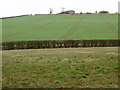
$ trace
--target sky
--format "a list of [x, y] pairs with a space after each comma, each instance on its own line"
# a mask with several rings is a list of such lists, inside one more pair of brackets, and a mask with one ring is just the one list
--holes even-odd
[[103, 10], [108, 11], [111, 13], [119, 12], [118, 11], [118, 4], [119, 0], [1, 0], [0, 3], [0, 17], [7, 17], [20, 15], [31, 14], [49, 14], [49, 9], [52, 8], [53, 8], [53, 14], [55, 14], [61, 12], [61, 8], [64, 7], [65, 9], [63, 10], [73, 10], [77, 13], [84, 12], [82, 13], [89, 12], [93, 12], [98, 11], [98, 12]]

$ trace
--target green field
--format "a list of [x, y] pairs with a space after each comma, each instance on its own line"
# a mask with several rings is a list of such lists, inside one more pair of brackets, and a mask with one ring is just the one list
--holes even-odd
[[118, 48], [116, 47], [99, 47], [95, 48], [73, 48], [51, 49], [47, 49], [17, 50], [9, 50], [3, 51], [3, 62], [2, 67], [3, 73], [2, 77], [3, 83], [3, 88], [118, 88]]
[[[5, 88], [118, 88], [118, 47], [95, 47], [93, 48], [71, 48], [41, 49], [7, 50], [3, 50], [1, 54], [2, 56], [2, 87]], [[113, 39], [118, 39], [118, 14], [93, 14], [91, 15], [83, 14], [81, 15], [45, 15], [27, 16], [14, 18], [2, 19], [2, 36], [3, 42], [14, 41], [38, 40], [80, 40]]]
[[84, 14], [86, 15], [45, 15], [27, 16], [15, 18], [3, 19], [2, 22], [2, 28], [3, 42], [12, 41], [37, 40], [82, 40], [101, 39], [118, 39], [118, 15], [116, 14], [96, 14], [88, 15]]

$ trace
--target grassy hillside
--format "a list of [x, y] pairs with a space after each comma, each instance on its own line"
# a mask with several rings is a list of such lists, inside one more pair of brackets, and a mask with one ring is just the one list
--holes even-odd
[[104, 47], [106, 48], [84, 48], [54, 49], [45, 49], [19, 50], [15, 50], [3, 51], [3, 65], [2, 63], [3, 69], [2, 67], [3, 73], [2, 79], [3, 81], [3, 87], [12, 88], [118, 88], [118, 48], [116, 47], [108, 47], [110, 48]]
[[118, 33], [118, 15], [116, 14], [104, 14], [100, 15], [100, 14], [98, 15], [45, 15], [29, 16], [14, 18], [4, 19], [2, 20], [3, 28], [2, 33], [4, 42], [11, 41], [32, 40], [72, 40], [77, 40], [100, 39], [117, 39]]

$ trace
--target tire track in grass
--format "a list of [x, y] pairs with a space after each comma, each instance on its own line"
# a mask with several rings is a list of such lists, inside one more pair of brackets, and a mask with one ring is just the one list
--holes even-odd
[[110, 22], [111, 26], [115, 29], [114, 30], [118, 31], [118, 29], [111, 23]]
[[81, 18], [83, 19], [79, 21], [74, 24], [70, 30], [67, 30], [69, 31], [65, 33], [65, 34], [58, 38], [58, 40], [62, 39], [65, 40], [74, 33], [77, 28], [78, 28], [79, 24], [84, 18]]
[[104, 22], [114, 33], [118, 33], [117, 28], [111, 23], [106, 21], [106, 18], [101, 16], [102, 20], [104, 20]]
[[75, 23], [70, 30], [60, 37], [59, 37], [58, 41], [60, 39], [62, 39], [67, 35], [74, 29], [75, 25]]
[[72, 31], [68, 34], [66, 34], [68, 35], [64, 37], [64, 41], [65, 40], [74, 33], [77, 28], [78, 28], [79, 24], [78, 22], [76, 25], [75, 23], [75, 26]]
[[114, 34], [115, 35], [111, 35], [118, 38], [119, 38], [118, 34], [118, 30], [117, 29], [112, 23], [108, 22], [107, 22], [105, 17], [100, 15], [100, 16], [103, 21], [109, 28]]
[[76, 24], [74, 24], [71, 29], [60, 38], [60, 39], [64, 39], [65, 40], [69, 35], [75, 31]]
[[106, 24], [110, 27], [113, 32], [117, 32], [117, 28], [115, 26], [114, 27], [112, 23], [105, 22], [107, 23]]

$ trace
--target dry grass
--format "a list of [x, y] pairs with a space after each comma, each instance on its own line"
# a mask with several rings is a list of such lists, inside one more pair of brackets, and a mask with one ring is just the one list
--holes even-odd
[[7, 50], [2, 52], [3, 56], [3, 78], [2, 76], [3, 83], [3, 87], [12, 88], [118, 88], [118, 47], [102, 47], [96, 48], [98, 47], [94, 48], [72, 48], [52, 49], [41, 49], [21, 50]]

